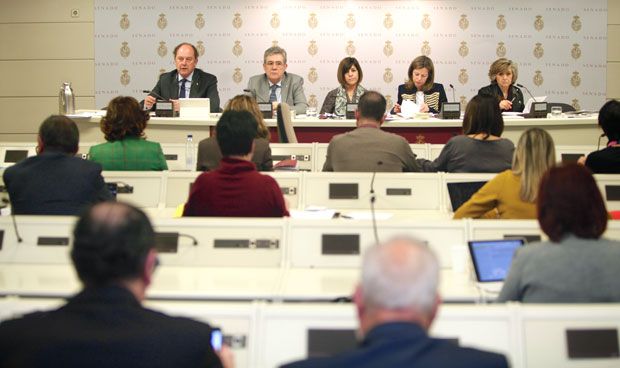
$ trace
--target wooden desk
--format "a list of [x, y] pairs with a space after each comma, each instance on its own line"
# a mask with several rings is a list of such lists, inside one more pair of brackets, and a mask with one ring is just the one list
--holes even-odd
[[[505, 127], [503, 136], [512, 140], [515, 144], [523, 131], [531, 127], [541, 127], [548, 130], [553, 137], [556, 145], [580, 145], [597, 142], [600, 132], [597, 126], [597, 116], [593, 115], [589, 117], [571, 118], [526, 119], [505, 119]], [[205, 119], [163, 118], [152, 117], [149, 121], [146, 132], [148, 139], [164, 143], [184, 143], [187, 135], [193, 134], [194, 143], [209, 136], [220, 114], [213, 114]], [[462, 120], [418, 119], [388, 121], [384, 124], [383, 129], [403, 136], [411, 143], [427, 143], [444, 144], [451, 136], [461, 134]], [[327, 143], [334, 135], [355, 129], [355, 120], [345, 120], [297, 118], [293, 122], [298, 139], [300, 143], [309, 143], [316, 142]], [[79, 128], [81, 141], [103, 142], [103, 136], [99, 127], [100, 116], [75, 118]], [[272, 141], [277, 142], [276, 120], [267, 118], [266, 123], [270, 128]], [[89, 110], [80, 110], [79, 113], [85, 113]]]

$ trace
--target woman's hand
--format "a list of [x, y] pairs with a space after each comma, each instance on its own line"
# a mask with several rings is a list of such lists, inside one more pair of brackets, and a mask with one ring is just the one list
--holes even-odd
[[512, 101], [506, 99], [501, 101], [500, 100], [499, 106], [501, 110], [508, 110], [512, 109]]

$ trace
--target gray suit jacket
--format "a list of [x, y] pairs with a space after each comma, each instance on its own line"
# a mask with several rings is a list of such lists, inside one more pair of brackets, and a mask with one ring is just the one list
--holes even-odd
[[328, 146], [326, 161], [323, 167], [323, 171], [359, 172], [417, 172], [421, 170], [416, 161], [416, 156], [412, 151], [407, 141], [401, 136], [372, 127], [359, 127], [352, 131], [334, 136]]
[[[211, 112], [220, 112], [220, 101], [217, 86], [217, 78], [213, 75], [205, 72], [198, 68], [196, 68], [192, 77], [192, 81], [189, 98], [210, 98], [210, 108]], [[176, 69], [169, 72], [162, 74], [153, 90], [151, 95], [158, 98], [155, 94], [167, 99], [178, 99], [179, 91], [178, 73]]]
[[[295, 74], [285, 72], [281, 85], [282, 89], [281, 93], [282, 101], [286, 103], [293, 108], [293, 105], [297, 114], [305, 114], [308, 106], [306, 98], [303, 89], [303, 78]], [[270, 95], [269, 81], [268, 80], [266, 74], [252, 76], [249, 80], [247, 89], [249, 90], [259, 103], [268, 103]]]
[[[208, 171], [215, 170], [220, 164], [222, 156], [219, 146], [215, 137], [210, 137], [199, 142], [198, 150], [197, 171]], [[255, 164], [258, 171], [273, 171], [273, 164], [271, 155], [271, 151], [268, 140], [263, 138], [257, 138], [255, 141], [255, 150], [251, 161]]]

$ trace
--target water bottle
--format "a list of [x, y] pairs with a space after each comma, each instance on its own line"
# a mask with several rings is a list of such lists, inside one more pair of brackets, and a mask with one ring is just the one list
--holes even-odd
[[59, 114], [64, 115], [75, 114], [75, 97], [70, 82], [64, 82], [60, 90], [59, 95]]
[[194, 151], [193, 136], [192, 134], [188, 134], [186, 140], [186, 170], [190, 171], [194, 171], [195, 170], [195, 166], [194, 161], [196, 156]]

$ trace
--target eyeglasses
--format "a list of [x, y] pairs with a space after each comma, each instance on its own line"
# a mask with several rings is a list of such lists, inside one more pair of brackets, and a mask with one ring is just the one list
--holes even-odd
[[278, 67], [282, 67], [284, 64], [283, 62], [279, 61], [273, 62], [275, 61], [269, 61], [264, 64], [268, 66], [272, 66], [274, 65]]

